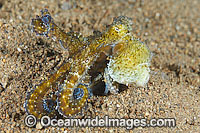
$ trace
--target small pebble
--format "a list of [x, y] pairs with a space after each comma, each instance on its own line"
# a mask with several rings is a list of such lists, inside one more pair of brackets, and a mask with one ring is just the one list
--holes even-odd
[[40, 122], [37, 122], [36, 127], [36, 129], [40, 129], [39, 130], [43, 128], [43, 127]]

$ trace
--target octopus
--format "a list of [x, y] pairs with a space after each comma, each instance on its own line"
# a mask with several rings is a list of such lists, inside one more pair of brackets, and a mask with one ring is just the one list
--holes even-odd
[[[36, 16], [31, 23], [33, 32], [40, 36], [44, 36], [52, 39], [60, 44], [63, 48], [68, 50], [69, 56], [66, 63], [61, 66], [56, 72], [49, 77], [49, 79], [43, 82], [27, 93], [25, 104], [24, 104], [26, 112], [33, 115], [38, 119], [45, 115], [52, 117], [55, 117], [60, 114], [65, 117], [73, 117], [84, 110], [88, 100], [95, 94], [101, 92], [106, 96], [109, 92], [115, 94], [119, 93], [120, 85], [128, 86], [130, 84], [136, 84], [134, 85], [145, 87], [149, 80], [150, 74], [149, 75], [150, 69], [151, 53], [148, 47], [136, 37], [132, 34], [132, 19], [125, 16], [121, 16], [114, 18], [113, 22], [102, 32], [96, 32], [91, 36], [85, 37], [80, 34], [81, 33], [71, 32], [66, 33], [54, 23], [54, 21], [47, 9], [41, 10], [41, 16]], [[54, 90], [50, 98], [46, 96], [51, 90]]]

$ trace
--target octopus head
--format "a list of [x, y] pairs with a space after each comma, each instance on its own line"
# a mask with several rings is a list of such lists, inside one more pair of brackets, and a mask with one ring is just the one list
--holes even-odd
[[132, 19], [125, 16], [121, 16], [114, 18], [114, 19], [113, 23], [109, 26], [108, 26], [107, 30], [107, 34], [106, 35], [110, 40], [114, 42], [118, 41], [122, 38], [126, 36], [126, 35], [132, 31]]

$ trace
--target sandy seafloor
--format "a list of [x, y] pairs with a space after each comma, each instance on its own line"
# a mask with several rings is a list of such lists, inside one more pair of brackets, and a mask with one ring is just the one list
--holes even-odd
[[[200, 7], [200, 0], [100, 0], [81, 0], [77, 1], [63, 0], [56, 1], [56, 0], [47, 1], [39, 0], [1, 0], [0, 3], [0, 95], [0, 132], [22, 132], [65, 131], [91, 132], [95, 131], [114, 132], [123, 132], [127, 131], [134, 132], [200, 132]], [[56, 42], [42, 37], [38, 37], [31, 31], [30, 22], [36, 15], [40, 14], [40, 10], [46, 8], [51, 12], [52, 16], [57, 24], [66, 31], [72, 30], [77, 32], [81, 32], [84, 36], [92, 35], [94, 30], [103, 31], [107, 24], [111, 23], [114, 17], [121, 15], [127, 16], [133, 18], [133, 33], [146, 43], [154, 55], [151, 62], [151, 76], [148, 84], [148, 88], [143, 88], [131, 87], [117, 95], [101, 96], [96, 96], [92, 98], [93, 104], [88, 107], [89, 112], [84, 115], [89, 115], [103, 117], [107, 115], [112, 118], [176, 118], [176, 127], [171, 128], [163, 127], [141, 127], [130, 130], [126, 130], [126, 128], [114, 127], [109, 128], [103, 127], [93, 128], [89, 127], [83, 128], [79, 127], [71, 128], [63, 128], [53, 127], [43, 128], [39, 126], [32, 128], [28, 128], [24, 123], [24, 119], [26, 115], [23, 105], [27, 91], [30, 91], [32, 87], [39, 84], [46, 79], [59, 68], [66, 59], [66, 55]]]

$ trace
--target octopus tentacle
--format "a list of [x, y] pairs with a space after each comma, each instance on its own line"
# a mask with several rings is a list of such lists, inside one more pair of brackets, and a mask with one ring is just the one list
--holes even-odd
[[84, 43], [84, 38], [80, 33], [70, 32], [67, 33], [65, 32], [55, 24], [53, 19], [47, 9], [43, 10], [41, 10], [41, 17], [37, 15], [35, 19], [32, 19], [31, 25], [33, 26], [33, 32], [34, 32], [38, 35], [43, 35], [52, 39], [59, 42], [63, 48], [68, 50], [70, 56], [73, 56], [75, 53], [80, 52], [81, 49], [86, 48], [84, 47], [88, 44], [86, 43]]
[[[56, 112], [55, 111], [51, 111], [50, 115], [49, 112], [43, 107], [44, 103], [43, 99], [48, 90], [56, 86], [57, 81], [61, 80], [62, 81], [64, 77], [62, 76], [66, 74], [66, 70], [68, 70], [70, 69], [70, 65], [71, 64], [67, 63], [63, 65], [57, 72], [50, 76], [50, 78], [46, 81], [45, 81], [38, 86], [34, 89], [27, 93], [25, 104], [25, 110], [30, 114], [32, 114], [39, 119], [44, 115], [54, 116], [52, 115]], [[54, 99], [56, 98], [51, 98]], [[54, 106], [56, 106], [55, 104]]]
[[76, 87], [78, 88], [70, 89], [65, 89], [60, 92], [58, 96], [58, 101], [59, 99], [58, 105], [57, 105], [59, 113], [66, 117], [70, 117], [76, 115], [78, 113], [86, 106], [87, 102], [87, 101], [91, 96], [92, 95], [91, 92], [88, 87], [82, 84], [80, 84]]
[[[72, 92], [73, 89], [77, 87], [78, 84], [83, 78], [90, 68], [94, 63], [99, 56], [99, 55], [105, 48], [109, 43], [113, 45], [120, 41], [124, 39], [129, 31], [129, 30], [123, 21], [125, 21], [125, 19], [123, 16], [121, 19], [117, 19], [118, 21], [116, 22], [115, 20], [114, 22], [106, 31], [102, 33], [100, 37], [93, 40], [82, 52], [75, 55], [73, 63], [69, 74], [67, 80], [64, 81], [64, 85], [65, 84], [60, 92], [58, 99], [58, 110], [62, 115], [67, 117], [68, 116], [73, 115], [72, 111], [68, 107], [64, 106], [69, 102], [69, 97], [65, 96], [71, 92]], [[85, 105], [83, 103], [81, 107]]]
[[[36, 19], [32, 19], [33, 30], [36, 34], [45, 36], [61, 42], [64, 47], [68, 49], [70, 57], [68, 62], [65, 64], [55, 73], [47, 80], [38, 86], [28, 94], [26, 100], [25, 104], [25, 108], [27, 112], [34, 115], [40, 119], [44, 115], [54, 115], [57, 110], [64, 116], [71, 116], [78, 113], [83, 109], [86, 104], [88, 98], [90, 97], [91, 93], [90, 89], [85, 85], [81, 84], [81, 83], [88, 71], [102, 52], [109, 54], [107, 46], [111, 47], [115, 47], [119, 43], [128, 41], [132, 39], [132, 35], [130, 34], [131, 28], [131, 19], [126, 17], [122, 16], [115, 18], [112, 24], [103, 32], [95, 36], [83, 37], [80, 34], [71, 32], [66, 33], [62, 30], [54, 23], [53, 19], [47, 10], [42, 10], [42, 17], [37, 16]], [[57, 95], [53, 95], [53, 98], [49, 101], [43, 98], [49, 89], [54, 88], [58, 81], [61, 81], [61, 85], [59, 85], [59, 90]], [[55, 100], [57, 102], [57, 106], [55, 109]], [[49, 102], [52, 100], [54, 102]]]

